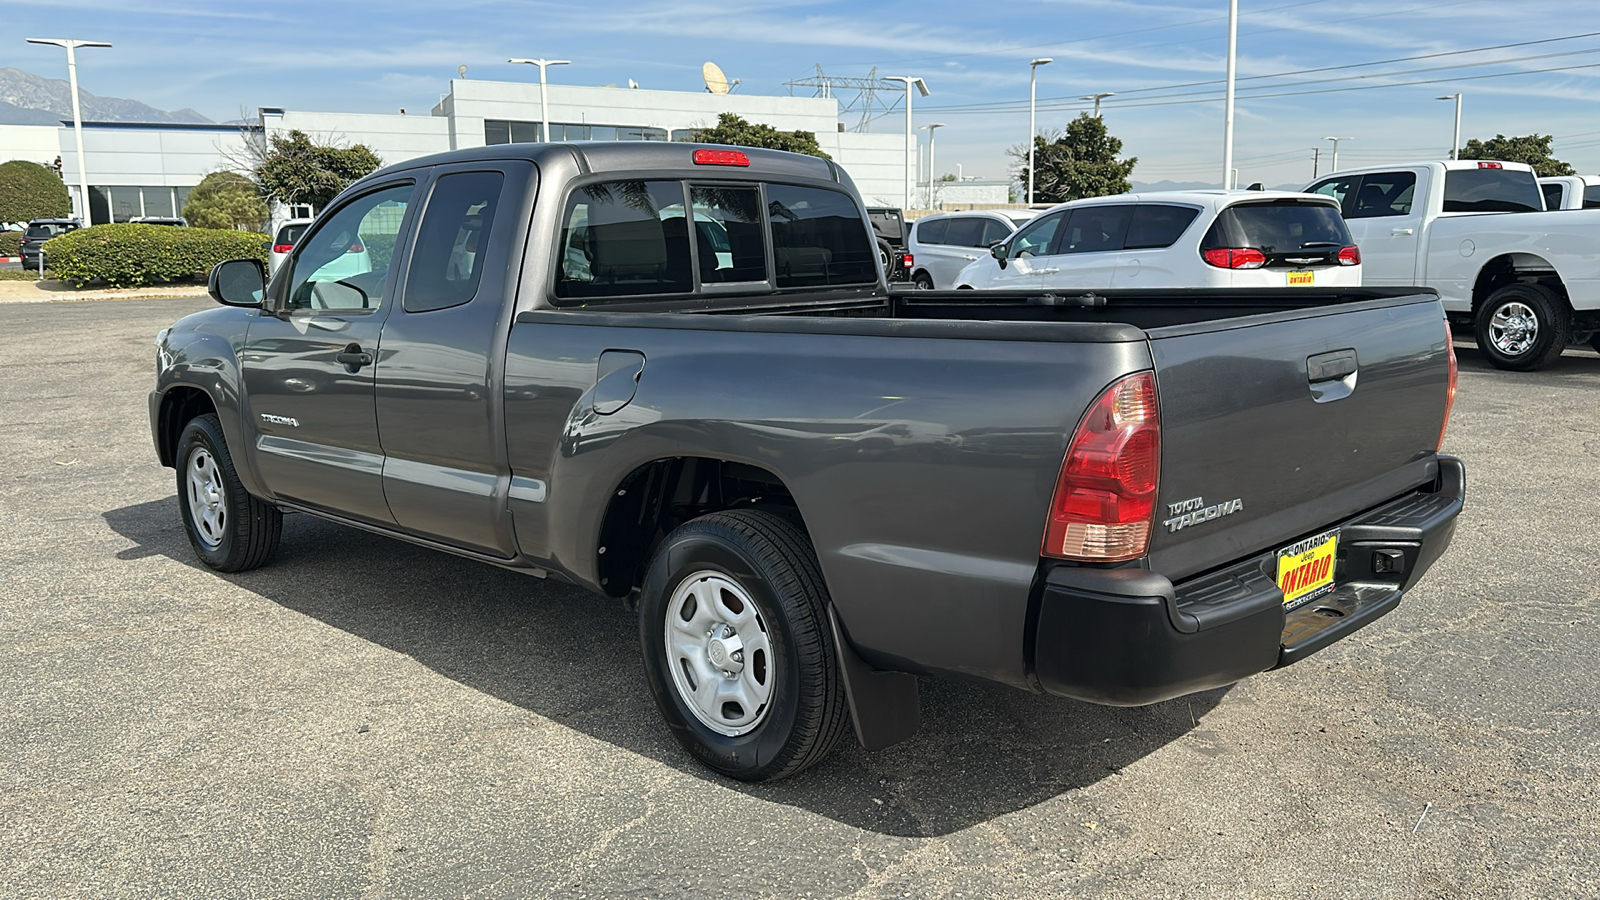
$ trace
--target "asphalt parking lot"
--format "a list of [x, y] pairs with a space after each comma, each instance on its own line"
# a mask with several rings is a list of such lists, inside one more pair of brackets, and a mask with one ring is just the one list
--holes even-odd
[[872, 755], [849, 743], [820, 767], [772, 787], [721, 781], [689, 760], [660, 724], [643, 682], [635, 619], [619, 607], [576, 590], [293, 515], [276, 562], [257, 572], [221, 577], [195, 562], [179, 524], [171, 473], [153, 460], [146, 413], [154, 332], [207, 300], [0, 305], [0, 897], [919, 897], [1596, 897], [1600, 887], [1600, 590], [1596, 590], [1600, 445], [1600, 357], [1583, 350], [1533, 375], [1496, 372], [1463, 343], [1460, 393], [1446, 448], [1467, 460], [1470, 498], [1452, 549], [1396, 613], [1301, 664], [1228, 688], [1141, 709], [1109, 709], [983, 685], [923, 680], [924, 727], [912, 741]]

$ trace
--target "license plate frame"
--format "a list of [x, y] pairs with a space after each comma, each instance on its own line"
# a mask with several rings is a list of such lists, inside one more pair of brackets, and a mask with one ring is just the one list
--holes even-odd
[[1315, 274], [1314, 270], [1292, 270], [1287, 273], [1287, 286], [1314, 286], [1315, 282]]
[[1338, 529], [1331, 529], [1282, 548], [1276, 555], [1276, 583], [1284, 596], [1283, 604], [1286, 610], [1293, 610], [1330, 591], [1336, 586], [1337, 552], [1340, 534]]

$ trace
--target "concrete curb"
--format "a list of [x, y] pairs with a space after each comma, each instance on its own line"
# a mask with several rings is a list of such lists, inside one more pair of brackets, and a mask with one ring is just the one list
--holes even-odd
[[53, 290], [40, 288], [38, 282], [0, 282], [0, 304], [135, 300], [186, 297], [201, 298], [207, 296], [206, 287], [202, 285], [178, 285], [131, 289], [67, 290]]

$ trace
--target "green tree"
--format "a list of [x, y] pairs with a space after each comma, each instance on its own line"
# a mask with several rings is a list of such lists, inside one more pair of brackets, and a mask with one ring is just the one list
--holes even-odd
[[62, 180], [53, 169], [30, 161], [13, 160], [0, 165], [0, 222], [25, 222], [37, 218], [59, 218], [72, 215], [72, 206], [70, 196]]
[[244, 230], [260, 230], [268, 218], [269, 212], [256, 183], [249, 178], [234, 172], [222, 171], [209, 174], [189, 194], [181, 213], [192, 226], [203, 228]]
[[1573, 175], [1577, 173], [1571, 165], [1552, 156], [1551, 147], [1553, 136], [1536, 134], [1508, 138], [1502, 134], [1498, 134], [1487, 142], [1471, 138], [1458, 154], [1459, 159], [1497, 160], [1530, 164], [1538, 177]]
[[381, 160], [370, 148], [359, 144], [349, 147], [317, 143], [302, 131], [292, 129], [287, 135], [273, 134], [264, 157], [255, 168], [253, 173], [264, 194], [285, 204], [306, 203], [319, 210], [350, 184], [382, 166]]
[[[1035, 171], [1034, 188], [1036, 201], [1054, 203], [1088, 197], [1125, 193], [1132, 188], [1128, 180], [1137, 162], [1136, 156], [1118, 160], [1123, 144], [1106, 129], [1103, 119], [1084, 113], [1067, 124], [1065, 131], [1034, 136]], [[1025, 186], [1028, 181], [1027, 147], [1023, 145], [1007, 151], [1016, 161], [1015, 175]]]
[[693, 142], [775, 149], [810, 155], [826, 159], [832, 158], [822, 151], [814, 133], [803, 130], [781, 132], [769, 125], [750, 123], [741, 117], [731, 113], [721, 113], [716, 127], [695, 129], [692, 134]]

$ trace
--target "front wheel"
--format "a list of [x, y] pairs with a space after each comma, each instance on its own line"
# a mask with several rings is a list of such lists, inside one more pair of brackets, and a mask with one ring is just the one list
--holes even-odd
[[209, 413], [190, 420], [179, 438], [177, 457], [177, 491], [182, 519], [195, 554], [210, 568], [224, 572], [238, 572], [263, 566], [275, 553], [281, 536], [282, 512], [248, 493], [239, 479], [217, 416]]
[[827, 612], [828, 594], [809, 539], [801, 529], [771, 512], [735, 510], [704, 515], [672, 531], [658, 549], [647, 572], [641, 598], [641, 641], [648, 683], [661, 714], [679, 742], [705, 765], [732, 778], [754, 782], [779, 780], [823, 760], [845, 731], [848, 714]]
[[1494, 366], [1505, 370], [1527, 371], [1541, 368], [1560, 356], [1568, 341], [1571, 323], [1565, 302], [1546, 287], [1536, 284], [1519, 283], [1505, 286], [1492, 293], [1479, 309], [1474, 323], [1477, 346]]

